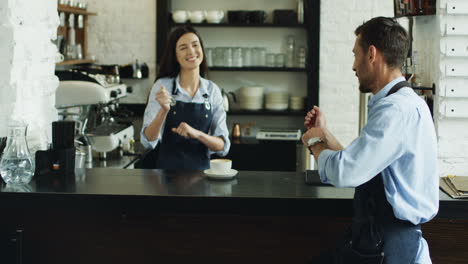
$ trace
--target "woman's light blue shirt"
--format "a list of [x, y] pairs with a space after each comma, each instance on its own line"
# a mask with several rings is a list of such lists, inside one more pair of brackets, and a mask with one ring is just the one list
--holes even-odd
[[210, 136], [222, 137], [225, 143], [222, 151], [216, 152], [209, 151], [208, 155], [215, 153], [221, 156], [225, 156], [228, 152], [230, 148], [229, 134], [226, 123], [226, 112], [224, 112], [222, 95], [219, 87], [212, 81], [200, 77], [200, 86], [193, 98], [182, 88], [180, 87], [179, 80], [179, 75], [176, 78], [176, 84], [178, 91], [177, 95], [172, 95], [172, 93], [174, 78], [161, 78], [156, 81], [151, 90], [147, 106], [144, 113], [143, 124], [140, 134], [141, 142], [146, 148], [154, 148], [162, 138], [162, 132], [164, 129], [165, 122], [162, 123], [161, 132], [156, 140], [152, 141], [149, 141], [144, 134], [144, 130], [152, 121], [161, 108], [160, 104], [155, 99], [155, 95], [160, 89], [161, 85], [164, 85], [173, 98], [177, 101], [193, 103], [204, 103], [205, 101], [204, 94], [208, 94], [213, 113], [213, 119], [212, 124], [208, 133]]

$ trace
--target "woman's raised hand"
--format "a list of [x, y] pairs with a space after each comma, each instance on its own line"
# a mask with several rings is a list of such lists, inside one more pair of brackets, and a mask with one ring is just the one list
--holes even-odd
[[161, 85], [161, 87], [157, 93], [156, 94], [155, 98], [157, 102], [161, 105], [162, 110], [166, 111], [166, 112], [170, 110], [171, 97], [169, 93], [166, 89], [164, 85]]

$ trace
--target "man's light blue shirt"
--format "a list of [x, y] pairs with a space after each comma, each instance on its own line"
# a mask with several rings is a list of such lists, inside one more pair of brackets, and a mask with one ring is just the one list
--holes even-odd
[[[399, 82], [406, 80], [402, 76], [390, 82], [373, 97], [368, 104], [368, 120], [359, 137], [343, 150], [339, 151], [326, 150], [322, 151], [318, 159], [319, 174], [323, 182], [332, 184], [338, 187], [356, 187], [369, 181], [381, 171], [383, 179], [386, 197], [393, 208], [394, 215], [399, 219], [409, 221], [415, 224], [427, 222], [435, 216], [438, 210], [439, 200], [439, 182], [437, 152], [437, 141], [433, 121], [427, 104], [411, 88], [405, 87], [392, 95], [386, 96], [392, 87]], [[431, 263], [426, 242], [422, 237], [418, 255], [419, 263]]]
[[221, 156], [225, 156], [228, 152], [230, 148], [229, 132], [227, 128], [226, 119], [226, 113], [223, 107], [223, 98], [219, 87], [212, 81], [200, 77], [200, 86], [193, 98], [179, 85], [179, 76], [177, 76], [176, 81], [177, 95], [173, 95], [172, 93], [174, 78], [161, 78], [156, 81], [151, 90], [147, 106], [144, 113], [143, 124], [140, 134], [140, 142], [147, 148], [154, 148], [162, 138], [162, 132], [164, 129], [165, 122], [164, 121], [161, 127], [161, 132], [156, 140], [152, 141], [149, 141], [144, 134], [144, 130], [152, 121], [161, 108], [160, 104], [155, 99], [156, 94], [160, 89], [163, 84], [173, 98], [177, 101], [195, 103], [204, 103], [206, 99], [202, 96], [207, 93], [212, 109], [213, 117], [212, 124], [208, 133], [209, 135], [213, 136], [222, 137], [225, 143], [222, 151], [216, 152], [209, 151], [208, 155], [215, 153]]

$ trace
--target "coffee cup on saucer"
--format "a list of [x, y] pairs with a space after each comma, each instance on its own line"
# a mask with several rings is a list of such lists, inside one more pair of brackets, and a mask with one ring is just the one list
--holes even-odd
[[232, 165], [232, 161], [229, 159], [214, 159], [210, 161], [210, 168], [211, 172], [217, 174], [221, 174], [219, 175], [230, 173]]

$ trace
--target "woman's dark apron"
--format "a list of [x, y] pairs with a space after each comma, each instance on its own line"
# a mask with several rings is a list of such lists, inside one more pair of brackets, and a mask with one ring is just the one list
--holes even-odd
[[[203, 170], [209, 168], [209, 161], [208, 148], [198, 140], [189, 138], [184, 138], [170, 129], [177, 128], [181, 122], [185, 122], [193, 128], [201, 131], [205, 133], [209, 132], [213, 117], [211, 106], [208, 94], [204, 94], [205, 103], [188, 103], [174, 100], [166, 118], [161, 140], [153, 151], [147, 154], [143, 163], [143, 168], [152, 168], [170, 170]], [[177, 95], [178, 92], [175, 79], [173, 80], [172, 96]]]
[[[394, 215], [392, 207], [386, 199], [385, 190], [381, 173], [369, 181], [359, 186], [355, 190], [354, 201], [354, 215], [352, 225], [345, 238], [334, 253], [322, 256], [313, 263], [322, 264], [328, 263], [339, 264], [407, 264], [414, 263], [419, 246], [420, 236], [421, 238], [420, 225], [414, 225], [408, 221], [399, 220]], [[411, 87], [408, 83], [404, 81], [395, 85], [386, 96], [396, 92], [403, 87]]]

